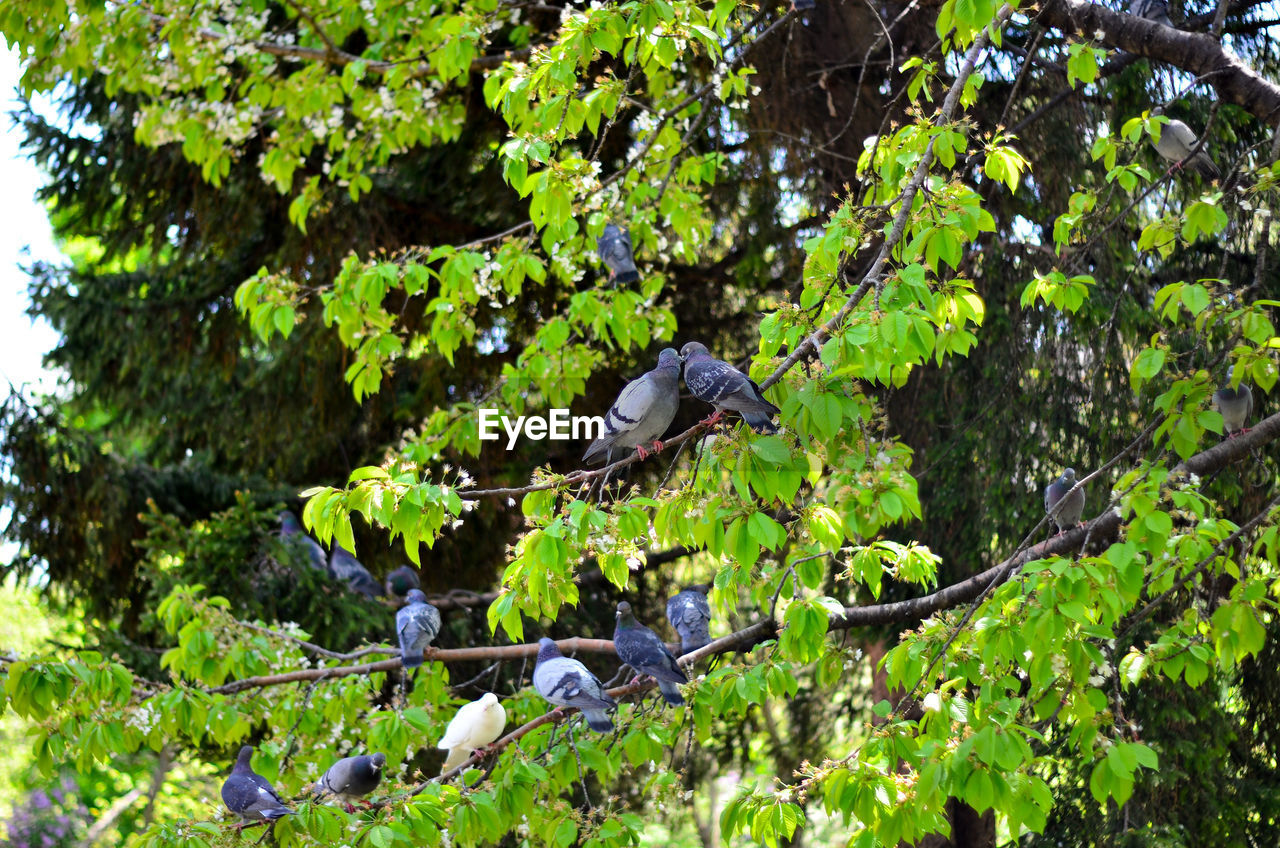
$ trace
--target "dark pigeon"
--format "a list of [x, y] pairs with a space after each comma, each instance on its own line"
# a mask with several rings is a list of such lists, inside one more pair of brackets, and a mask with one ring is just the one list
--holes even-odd
[[694, 396], [715, 406], [716, 410], [713, 420], [728, 410], [737, 411], [755, 432], [775, 433], [778, 429], [771, 419], [780, 410], [764, 398], [758, 386], [746, 376], [728, 363], [712, 358], [705, 346], [698, 342], [687, 342], [680, 353], [684, 361], [684, 375], [685, 383]]
[[616, 708], [616, 702], [606, 693], [602, 684], [582, 663], [575, 659], [564, 657], [553, 640], [543, 637], [539, 642], [539, 650], [533, 676], [533, 683], [537, 692], [550, 703], [559, 707], [575, 707], [581, 711], [591, 729], [598, 732], [609, 732], [613, 730], [613, 724], [606, 712]]
[[651, 630], [637, 621], [628, 602], [622, 601], [617, 606], [617, 622], [613, 638], [615, 650], [620, 659], [639, 673], [650, 675], [657, 680], [660, 692], [668, 703], [679, 706], [685, 703], [678, 684], [687, 683], [688, 679], [662, 640]]
[[795, 11], [800, 12], [808, 11], [814, 9], [816, 6], [816, 0], [792, 0], [792, 7]]
[[1228, 369], [1226, 383], [1214, 393], [1213, 400], [1223, 418], [1225, 430], [1230, 438], [1247, 431], [1246, 425], [1251, 414], [1253, 405], [1252, 393], [1248, 384], [1242, 381], [1235, 390], [1231, 386], [1233, 367]]
[[412, 589], [407, 594], [407, 603], [396, 614], [397, 632], [401, 649], [402, 663], [405, 668], [414, 668], [423, 664], [423, 650], [428, 647], [438, 634], [441, 627], [441, 617], [439, 611], [426, 601], [426, 595], [419, 589]]
[[251, 760], [254, 750], [253, 746], [245, 745], [240, 750], [234, 767], [221, 789], [221, 796], [227, 808], [241, 818], [237, 830], [258, 822], [271, 822], [296, 812], [284, 805], [282, 799], [267, 780], [252, 770]]
[[620, 228], [613, 224], [607, 224], [597, 243], [597, 251], [600, 258], [609, 269], [609, 277], [617, 285], [628, 284], [639, 280], [640, 276], [634, 261], [632, 245], [628, 230]]
[[336, 579], [346, 584], [350, 590], [362, 593], [374, 600], [382, 595], [382, 591], [370, 573], [356, 558], [352, 553], [339, 545], [335, 545], [329, 564], [329, 573]]
[[353, 811], [353, 804], [374, 791], [381, 782], [386, 758], [382, 752], [369, 755], [364, 755], [349, 757], [339, 760], [330, 767], [315, 785], [314, 794], [317, 799], [327, 796], [335, 797], [344, 804], [349, 812]]
[[[629, 456], [632, 448], [639, 452], [642, 460], [647, 458], [646, 445], [651, 444], [656, 452], [663, 448], [659, 439], [666, 431], [676, 414], [679, 404], [680, 355], [671, 347], [660, 352], [657, 366], [626, 385], [604, 418], [604, 434], [590, 445], [583, 457], [584, 462], [594, 462], [603, 458], [606, 463]], [[615, 448], [619, 454], [615, 457]]]
[[1167, 27], [1174, 27], [1168, 15], [1168, 5], [1167, 0], [1132, 0], [1129, 9], [1129, 14], [1144, 18]]
[[420, 588], [420, 581], [417, 571], [408, 565], [402, 565], [388, 574], [384, 582], [384, 586], [387, 595], [400, 600], [404, 600], [410, 590]]
[[706, 594], [708, 590], [707, 585], [694, 585], [686, 588], [668, 600], [666, 610], [668, 621], [681, 640], [683, 655], [699, 649], [710, 642], [709, 625], [711, 614]]
[[305, 532], [295, 514], [290, 511], [282, 511], [279, 515], [281, 526], [278, 536], [288, 545], [300, 545], [305, 548], [308, 564], [314, 569], [321, 571], [327, 570], [327, 557], [323, 548]]
[[1076, 473], [1074, 469], [1066, 468], [1062, 476], [1046, 487], [1044, 498], [1046, 512], [1057, 527], [1060, 533], [1080, 523], [1085, 504], [1085, 496], [1083, 487], [1070, 491], [1076, 483]]

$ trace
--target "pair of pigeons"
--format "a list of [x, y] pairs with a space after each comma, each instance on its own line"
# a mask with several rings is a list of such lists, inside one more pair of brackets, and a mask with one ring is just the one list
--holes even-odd
[[[251, 760], [254, 750], [253, 746], [245, 745], [240, 750], [234, 767], [221, 788], [221, 798], [228, 809], [240, 818], [237, 829], [260, 823], [270, 823], [296, 812], [286, 805], [278, 793], [267, 780], [252, 769]], [[330, 767], [315, 785], [312, 791], [317, 799], [327, 796], [337, 797], [351, 812], [353, 803], [374, 791], [381, 781], [386, 758], [382, 753], [343, 758]]]
[[780, 410], [764, 398], [759, 386], [732, 365], [712, 357], [704, 344], [694, 341], [685, 344], [679, 353], [672, 347], [661, 350], [657, 366], [626, 385], [604, 418], [604, 433], [588, 447], [583, 459], [587, 463], [603, 459], [606, 464], [630, 456], [633, 450], [646, 460], [649, 446], [655, 451], [662, 451], [661, 437], [674, 419], [679, 406], [679, 382], [682, 364], [686, 386], [695, 397], [713, 405], [716, 413], [706, 421], [715, 422], [727, 411], [736, 411], [755, 432], [778, 432], [771, 418]]
[[[1047, 486], [1044, 493], [1045, 509], [1060, 533], [1080, 522], [1083, 514], [1085, 503], [1084, 487], [1076, 485], [1076, 471], [1068, 467], [1059, 478]], [[1233, 367], [1227, 371], [1227, 382], [1214, 393], [1213, 400], [1223, 418], [1225, 431], [1230, 439], [1248, 431], [1246, 425], [1252, 410], [1252, 395], [1249, 384], [1242, 382], [1236, 387], [1232, 388]]]
[[307, 563], [316, 570], [326, 572], [353, 591], [361, 593], [372, 599], [377, 599], [383, 595], [384, 588], [387, 595], [403, 598], [409, 589], [419, 587], [418, 574], [408, 566], [401, 566], [389, 574], [384, 587], [380, 587], [365, 566], [349, 551], [339, 545], [335, 546], [331, 555], [327, 554], [321, 545], [304, 531], [296, 515], [290, 511], [282, 511], [279, 515], [281, 525], [279, 536], [287, 544], [302, 544], [307, 554]]
[[[602, 683], [578, 660], [564, 656], [553, 639], [543, 637], [539, 642], [539, 650], [533, 676], [534, 689], [546, 700], [557, 707], [571, 707], [580, 709], [590, 729], [603, 733], [612, 732], [613, 724], [608, 713], [618, 705], [606, 692]], [[639, 674], [654, 677], [663, 697], [670, 705], [679, 706], [685, 703], [679, 687], [689, 679], [658, 634], [636, 620], [629, 603], [624, 601], [617, 604], [614, 649], [619, 658]], [[704, 587], [691, 587], [668, 600], [667, 616], [681, 637], [683, 654], [701, 647], [710, 641], [707, 627], [710, 617]]]

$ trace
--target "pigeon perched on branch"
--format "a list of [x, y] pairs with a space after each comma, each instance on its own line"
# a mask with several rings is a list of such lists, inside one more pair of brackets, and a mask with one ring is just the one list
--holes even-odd
[[1233, 389], [1231, 385], [1234, 367], [1228, 369], [1226, 382], [1214, 393], [1213, 400], [1223, 418], [1224, 428], [1230, 439], [1248, 430], [1246, 426], [1252, 411], [1253, 401], [1251, 389], [1247, 383], [1241, 381], [1238, 387]]
[[388, 574], [384, 581], [384, 587], [388, 596], [400, 600], [404, 600], [410, 590], [420, 588], [420, 581], [417, 571], [408, 565], [401, 565]]
[[710, 642], [709, 625], [711, 614], [706, 594], [708, 587], [704, 585], [694, 585], [686, 588], [668, 600], [666, 610], [668, 621], [681, 639], [683, 655], [699, 649]]
[[354, 811], [353, 804], [374, 791], [381, 782], [386, 758], [383, 753], [343, 758], [333, 764], [316, 783], [313, 791], [317, 800], [327, 796], [334, 796], [345, 805], [348, 812]]
[[548, 702], [559, 707], [575, 707], [581, 711], [589, 727], [596, 732], [609, 732], [613, 730], [613, 724], [606, 712], [616, 708], [616, 702], [606, 693], [602, 684], [582, 663], [575, 659], [564, 657], [553, 640], [543, 637], [539, 642], [539, 650], [533, 676], [534, 689]]
[[1071, 491], [1076, 482], [1076, 471], [1068, 467], [1061, 476], [1046, 487], [1044, 498], [1046, 512], [1057, 527], [1059, 534], [1080, 522], [1085, 504], [1085, 496], [1083, 487]]
[[617, 605], [617, 622], [614, 634], [614, 648], [620, 659], [640, 674], [651, 675], [657, 682], [662, 695], [669, 704], [679, 706], [685, 703], [678, 684], [687, 683], [688, 679], [662, 640], [650, 629], [637, 621], [628, 602], [624, 601]]
[[764, 398], [757, 384], [728, 363], [713, 358], [705, 346], [697, 341], [686, 343], [680, 351], [684, 362], [684, 377], [686, 385], [694, 396], [715, 406], [717, 411], [708, 421], [716, 421], [726, 411], [737, 411], [755, 432], [777, 432], [777, 428], [771, 419], [780, 410]]
[[408, 591], [405, 605], [396, 614], [397, 633], [401, 649], [402, 663], [405, 668], [414, 668], [423, 664], [423, 650], [429, 646], [439, 632], [442, 622], [439, 610], [427, 602], [425, 594], [419, 588]]
[[501, 735], [506, 723], [506, 711], [494, 693], [485, 693], [481, 698], [462, 706], [451, 721], [436, 748], [450, 751], [441, 769], [443, 774], [458, 766], [468, 758], [472, 752], [485, 749]]
[[[1165, 159], [1174, 163], [1171, 170], [1180, 168], [1184, 160], [1206, 180], [1217, 180], [1220, 176], [1219, 170], [1207, 153], [1203, 145], [1199, 145], [1198, 138], [1188, 125], [1178, 119], [1169, 119], [1160, 130], [1159, 139], [1154, 142], [1157, 152]], [[1194, 157], [1189, 159], [1192, 154], [1196, 150]]]
[[307, 534], [302, 527], [296, 515], [290, 511], [282, 511], [279, 515], [281, 526], [278, 536], [288, 545], [301, 545], [305, 548], [307, 555], [307, 563], [311, 568], [321, 571], [326, 571], [328, 557], [320, 544]]
[[1129, 14], [1149, 20], [1167, 27], [1174, 27], [1168, 15], [1168, 5], [1167, 0], [1133, 0], [1129, 7]]
[[671, 347], [660, 352], [657, 366], [626, 385], [604, 418], [604, 434], [590, 445], [583, 457], [584, 462], [594, 462], [603, 458], [606, 463], [614, 461], [615, 448], [619, 453], [618, 460], [630, 455], [630, 449], [635, 448], [642, 460], [647, 458], [646, 445], [651, 445], [654, 452], [662, 450], [661, 437], [675, 417], [679, 404], [680, 354]]
[[597, 243], [597, 253], [609, 270], [609, 278], [617, 285], [625, 285], [639, 280], [640, 275], [634, 261], [632, 243], [629, 236], [629, 231], [608, 223]]
[[285, 806], [279, 795], [267, 780], [253, 771], [251, 761], [254, 750], [252, 746], [246, 745], [241, 748], [231, 773], [221, 788], [221, 798], [228, 809], [242, 819], [236, 826], [238, 830], [255, 823], [275, 821], [287, 815], [293, 815], [295, 811]]
[[336, 579], [344, 583], [353, 591], [359, 592], [372, 599], [378, 598], [382, 593], [381, 589], [373, 578], [369, 571], [360, 563], [352, 553], [341, 546], [335, 545], [329, 564], [329, 573]]

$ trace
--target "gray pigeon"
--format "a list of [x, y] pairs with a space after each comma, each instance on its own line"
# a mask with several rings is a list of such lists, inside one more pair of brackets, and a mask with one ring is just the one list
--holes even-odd
[[329, 573], [336, 579], [347, 584], [350, 590], [360, 592], [372, 599], [378, 598], [382, 593], [380, 588], [370, 573], [356, 558], [352, 553], [339, 545], [335, 545], [329, 564]]
[[678, 685], [688, 682], [688, 678], [662, 640], [650, 629], [637, 621], [628, 602], [624, 601], [617, 605], [617, 622], [613, 638], [615, 650], [620, 659], [640, 674], [650, 675], [657, 680], [660, 692], [669, 704], [679, 706], [685, 703]]
[[604, 434], [590, 445], [583, 457], [584, 462], [594, 462], [604, 458], [606, 464], [614, 460], [615, 449], [619, 449], [619, 459], [629, 456], [633, 447], [639, 454], [642, 460], [647, 458], [646, 444], [651, 444], [656, 452], [662, 449], [661, 437], [675, 417], [679, 404], [680, 355], [672, 347], [661, 350], [657, 366], [626, 385], [604, 418]]
[[[1198, 141], [1196, 135], [1186, 123], [1176, 119], [1169, 119], [1161, 129], [1159, 140], [1155, 142], [1156, 151], [1165, 159], [1174, 163], [1173, 168], [1179, 168], [1184, 160], [1188, 158], [1197, 147]], [[1203, 145], [1187, 163], [1206, 180], [1217, 180], [1220, 176], [1220, 171], [1210, 158]]]
[[698, 342], [687, 342], [680, 351], [684, 362], [684, 378], [687, 386], [694, 396], [715, 406], [717, 411], [710, 420], [714, 421], [727, 410], [737, 411], [755, 432], [775, 433], [778, 429], [771, 419], [780, 410], [764, 398], [758, 386], [746, 376], [728, 363], [712, 358], [704, 345]]
[[401, 649], [402, 663], [405, 668], [414, 668], [423, 664], [423, 652], [431, 643], [438, 634], [441, 627], [441, 617], [437, 608], [426, 602], [426, 595], [420, 589], [412, 589], [407, 594], [406, 599], [407, 603], [396, 614], [397, 632]]
[[581, 711], [591, 729], [601, 733], [613, 731], [613, 724], [606, 712], [617, 707], [615, 700], [607, 695], [602, 684], [582, 663], [575, 659], [564, 657], [553, 640], [543, 637], [539, 642], [539, 650], [533, 676], [533, 683], [537, 692], [550, 703], [559, 707], [575, 707]]
[[1174, 27], [1169, 17], [1167, 0], [1132, 0], [1129, 7], [1129, 14], [1146, 19], [1164, 26]]
[[812, 10], [816, 7], [816, 0], [792, 0], [792, 7], [795, 11], [800, 12]]
[[640, 275], [634, 262], [632, 245], [628, 231], [613, 224], [607, 224], [597, 242], [597, 251], [600, 258], [609, 269], [609, 277], [617, 285], [629, 284], [638, 280]]
[[408, 565], [402, 565], [388, 574], [384, 582], [384, 586], [387, 595], [400, 600], [404, 600], [410, 590], [420, 588], [420, 582], [417, 571]]
[[1085, 504], [1085, 495], [1083, 486], [1071, 491], [1076, 482], [1076, 473], [1074, 469], [1066, 468], [1062, 476], [1046, 487], [1044, 498], [1046, 512], [1057, 527], [1060, 534], [1080, 522]]
[[676, 633], [681, 637], [683, 655], [699, 649], [710, 642], [709, 625], [711, 614], [706, 594], [708, 587], [704, 584], [689, 586], [668, 600], [666, 610], [668, 620]]
[[331, 766], [314, 786], [314, 795], [318, 799], [328, 796], [334, 796], [345, 805], [348, 812], [354, 812], [353, 804], [374, 791], [382, 780], [382, 770], [387, 759], [383, 753], [342, 758]]
[[1224, 426], [1229, 438], [1248, 431], [1246, 425], [1252, 412], [1253, 400], [1251, 390], [1248, 384], [1242, 381], [1236, 389], [1231, 388], [1233, 367], [1228, 369], [1226, 382], [1214, 393], [1213, 399], [1224, 421]]
[[252, 770], [251, 760], [254, 750], [253, 746], [245, 745], [240, 750], [234, 767], [221, 788], [221, 798], [228, 809], [242, 820], [235, 826], [240, 829], [258, 822], [271, 822], [296, 812], [284, 805], [282, 799], [267, 780]]
[[286, 510], [278, 514], [281, 524], [279, 536], [287, 545], [301, 545], [306, 549], [308, 565], [314, 569], [321, 571], [327, 570], [327, 557], [324, 550], [317, 541], [306, 534], [295, 514]]

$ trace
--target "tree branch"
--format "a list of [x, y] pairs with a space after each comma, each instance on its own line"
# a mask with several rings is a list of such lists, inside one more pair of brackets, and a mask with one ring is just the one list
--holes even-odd
[[1167, 63], [1203, 78], [1215, 89], [1221, 100], [1240, 106], [1268, 125], [1280, 125], [1280, 86], [1260, 76], [1210, 35], [1182, 31], [1082, 0], [1045, 0], [1039, 18], [1040, 22], [1066, 33], [1078, 33], [1091, 40], [1097, 36], [1108, 45], [1142, 56]]

